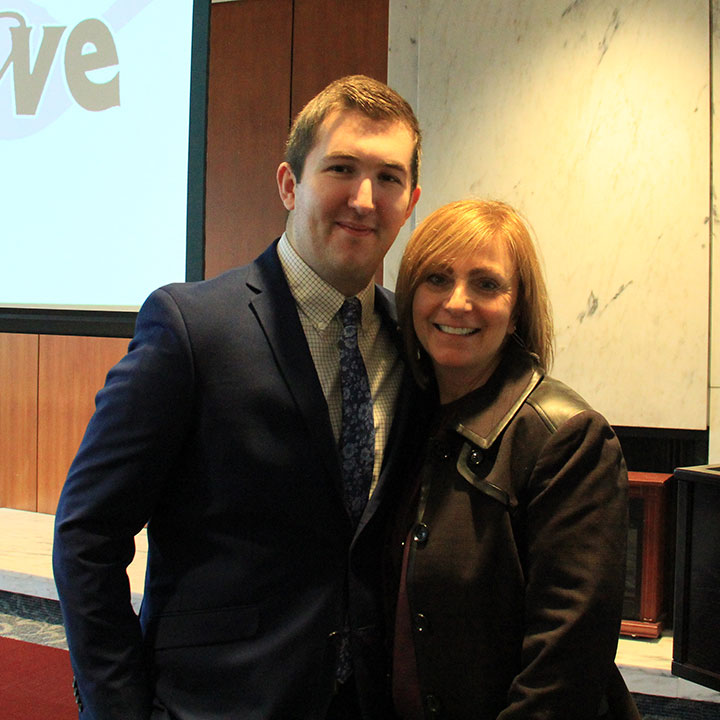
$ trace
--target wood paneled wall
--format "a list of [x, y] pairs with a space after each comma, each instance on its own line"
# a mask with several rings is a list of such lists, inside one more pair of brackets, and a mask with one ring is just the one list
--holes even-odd
[[128, 339], [9, 334], [0, 333], [0, 416], [2, 423], [0, 434], [0, 506], [49, 513], [55, 512], [59, 493], [70, 465], [94, 408], [94, 395], [103, 384], [107, 371], [126, 353]]
[[277, 190], [276, 169], [283, 158], [285, 141], [292, 119], [313, 96], [334, 79], [358, 72], [385, 81], [387, 77], [388, 27], [388, 0], [246, 0], [219, 3], [212, 6], [208, 101], [205, 277], [212, 277], [229, 268], [250, 262], [283, 232], [286, 214]]
[[39, 336], [37, 461], [37, 508], [39, 512], [54, 513], [60, 491], [70, 464], [82, 439], [85, 428], [94, 410], [94, 396], [103, 384], [108, 370], [123, 357], [127, 350], [128, 340], [119, 338], [70, 337], [66, 336]]
[[[208, 110], [205, 277], [212, 277], [228, 268], [253, 260], [284, 228], [285, 212], [276, 190], [275, 171], [283, 157], [284, 143], [293, 115], [332, 79], [359, 72], [384, 80], [387, 76], [388, 0], [238, 0], [212, 4], [209, 71]], [[66, 474], [94, 408], [94, 397], [108, 370], [126, 353], [127, 339], [0, 334], [0, 506], [53, 513]]]
[[38, 353], [39, 340], [37, 335], [0, 334], [0, 506], [36, 511], [37, 437], [37, 419], [38, 415], [37, 400]]
[[230, 2], [213, 5], [211, 19], [211, 50], [209, 58], [205, 277], [212, 277], [233, 266], [244, 264], [255, 257], [283, 231], [286, 213], [279, 197], [275, 178], [277, 166], [282, 160], [290, 110], [292, 27], [293, 0], [274, 0], [257, 2]]
[[306, 103], [332, 80], [349, 74], [363, 74], [385, 81], [387, 80], [388, 33], [389, 7], [388, 0], [294, 0], [294, 21], [291, 116], [295, 116]]

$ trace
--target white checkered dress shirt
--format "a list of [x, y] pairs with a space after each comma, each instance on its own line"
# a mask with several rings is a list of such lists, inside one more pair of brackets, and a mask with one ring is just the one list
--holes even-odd
[[[278, 255], [290, 288], [297, 305], [300, 319], [329, 410], [330, 419], [335, 439], [339, 442], [342, 416], [338, 345], [342, 326], [338, 313], [345, 296], [318, 276], [297, 253], [284, 233], [278, 245]], [[374, 309], [374, 283], [372, 282], [357, 295], [362, 305], [362, 326], [359, 330], [359, 347], [368, 373], [373, 402], [373, 413], [375, 425], [375, 460], [371, 495], [377, 483], [402, 378], [402, 363], [395, 345]]]

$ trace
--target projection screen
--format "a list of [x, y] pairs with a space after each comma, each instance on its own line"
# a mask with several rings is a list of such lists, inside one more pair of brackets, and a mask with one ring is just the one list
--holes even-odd
[[0, 10], [0, 187], [2, 218], [0, 233], [0, 331], [130, 336], [138, 307], [153, 289], [168, 282], [201, 279], [203, 271], [204, 186], [209, 0], [12, 0]]

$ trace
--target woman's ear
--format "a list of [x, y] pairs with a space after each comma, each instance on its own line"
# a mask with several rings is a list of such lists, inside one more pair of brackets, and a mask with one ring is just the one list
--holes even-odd
[[507, 335], [512, 335], [516, 332], [517, 326], [517, 320], [516, 313], [514, 310], [510, 318], [507, 330]]

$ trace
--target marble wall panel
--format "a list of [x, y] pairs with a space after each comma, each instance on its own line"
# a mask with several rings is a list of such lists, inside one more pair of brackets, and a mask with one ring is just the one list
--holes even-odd
[[[712, 272], [711, 276], [714, 280], [711, 284], [710, 379], [709, 462], [720, 462], [720, 408], [718, 402], [720, 398], [720, 247], [718, 247], [718, 204], [717, 195], [720, 184], [720, 121], [717, 113], [713, 111], [712, 116], [712, 202], [711, 224], [712, 238], [712, 252], [711, 256]], [[717, 82], [720, 77], [720, 0], [713, 0], [711, 18], [711, 47], [712, 77], [716, 79], [712, 89], [712, 107], [717, 107], [720, 100]]]
[[[391, 0], [389, 82], [414, 102], [424, 131], [423, 194], [416, 212], [418, 220], [443, 203], [468, 195], [504, 199], [517, 207], [533, 225], [544, 258], [556, 322], [557, 356], [553, 374], [573, 386], [617, 425], [703, 429], [707, 427], [710, 216], [709, 8], [707, 0], [623, 0], [611, 3], [604, 0], [420, 0], [415, 3]], [[392, 285], [402, 237], [387, 262], [386, 277]]]
[[[389, 0], [388, 53], [388, 83], [410, 103], [418, 116], [418, 52], [419, 26], [420, 14], [417, 8], [416, 0]], [[395, 287], [398, 269], [403, 250], [416, 223], [417, 214], [415, 210], [400, 232], [395, 242], [386, 255], [384, 263], [383, 284], [391, 289]], [[421, 164], [421, 176], [424, 171]]]

